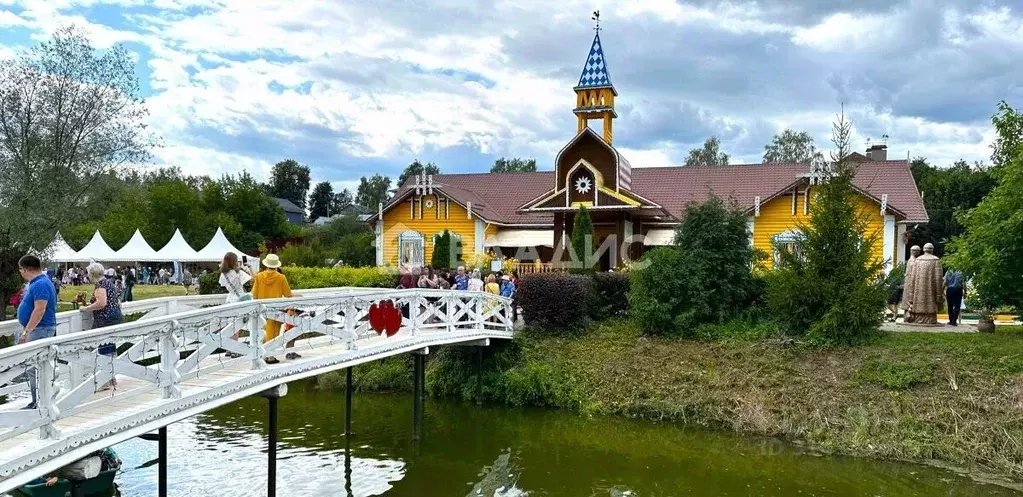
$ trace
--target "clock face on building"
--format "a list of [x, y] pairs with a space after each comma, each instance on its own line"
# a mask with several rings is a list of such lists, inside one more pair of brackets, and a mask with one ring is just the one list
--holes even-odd
[[591, 191], [592, 187], [592, 181], [590, 177], [586, 176], [582, 176], [575, 179], [574, 187], [577, 192], [581, 194], [585, 194]]

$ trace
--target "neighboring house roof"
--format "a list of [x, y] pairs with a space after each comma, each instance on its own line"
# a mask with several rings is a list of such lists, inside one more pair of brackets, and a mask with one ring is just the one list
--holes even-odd
[[340, 209], [340, 214], [345, 215], [350, 215], [371, 214], [374, 212], [373, 209], [360, 205], [356, 204], [348, 204]]
[[[809, 164], [785, 163], [758, 164], [747, 165], [671, 167], [636, 167], [632, 169], [631, 191], [658, 204], [674, 217], [681, 217], [687, 203], [705, 201], [713, 194], [725, 199], [734, 199], [743, 209], [752, 209], [758, 195], [763, 203], [785, 192], [809, 173]], [[521, 225], [530, 224], [553, 224], [552, 214], [519, 212], [521, 207], [550, 191], [555, 182], [554, 171], [539, 172], [451, 174], [433, 176], [435, 188], [464, 206], [471, 202], [473, 213], [492, 223]], [[928, 217], [907, 160], [859, 162], [854, 184], [859, 190], [877, 201], [887, 194], [889, 207], [904, 216], [904, 222], [928, 222]], [[407, 181], [385, 207], [385, 211], [414, 193], [414, 182]]]
[[300, 213], [304, 215], [305, 213], [304, 209], [303, 209], [287, 199], [279, 198], [274, 198], [275, 201], [283, 208], [286, 213]]

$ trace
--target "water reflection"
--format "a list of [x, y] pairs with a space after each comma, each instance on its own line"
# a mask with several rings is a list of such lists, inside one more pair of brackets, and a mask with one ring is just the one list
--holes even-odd
[[[278, 495], [289, 497], [332, 495], [363, 496], [625, 496], [812, 495], [845, 496], [998, 496], [1021, 495], [1000, 487], [983, 485], [949, 472], [917, 465], [886, 463], [857, 458], [823, 457], [803, 454], [782, 443], [713, 433], [689, 432], [669, 426], [606, 418], [586, 419], [569, 413], [540, 410], [520, 410], [428, 401], [422, 442], [412, 442], [412, 400], [410, 396], [356, 395], [352, 439], [347, 441], [343, 432], [344, 396], [317, 391], [310, 383], [291, 384], [288, 395], [279, 402]], [[266, 494], [266, 400], [252, 397], [169, 427], [170, 448], [170, 495], [262, 496]], [[156, 466], [136, 468], [156, 455], [156, 443], [134, 440], [116, 447], [128, 469], [118, 478], [124, 496], [147, 496], [156, 494]]]

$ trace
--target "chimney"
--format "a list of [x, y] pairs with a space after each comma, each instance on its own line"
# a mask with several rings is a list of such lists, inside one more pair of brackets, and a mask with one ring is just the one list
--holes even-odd
[[865, 154], [871, 161], [883, 161], [887, 160], [887, 145], [888, 135], [882, 135], [882, 139], [880, 143], [870, 144], [868, 139], [868, 147]]

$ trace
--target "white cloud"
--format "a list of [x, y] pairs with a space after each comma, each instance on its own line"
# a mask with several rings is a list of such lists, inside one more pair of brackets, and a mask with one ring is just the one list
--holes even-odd
[[[664, 121], [663, 126], [698, 126], [722, 137], [724, 150], [740, 161], [757, 161], [770, 135], [787, 127], [808, 130], [825, 146], [834, 114], [843, 99], [858, 98], [849, 108], [865, 116], [862, 133], [891, 134], [893, 147], [906, 148], [940, 161], [987, 156], [986, 123], [935, 122], [919, 115], [893, 114], [900, 90], [920, 88], [926, 74], [884, 86], [883, 77], [842, 80], [844, 87], [824, 81], [829, 74], [845, 75], [865, 60], [918, 33], [910, 28], [919, 2], [912, 1], [885, 12], [832, 12], [806, 26], [787, 24], [767, 2], [682, 3], [671, 0], [572, 0], [567, 2], [505, 1], [487, 7], [451, 0], [404, 2], [293, 2], [284, 7], [275, 0], [21, 0], [21, 17], [0, 10], [0, 25], [28, 24], [38, 40], [71, 21], [84, 26], [99, 47], [130, 41], [146, 47], [145, 61], [155, 95], [149, 98], [150, 123], [167, 145], [155, 153], [160, 161], [191, 171], [214, 174], [245, 169], [260, 177], [273, 162], [291, 154], [304, 163], [311, 155], [338, 174], [348, 160], [373, 164], [466, 145], [484, 154], [536, 157], [546, 165], [575, 131], [572, 90], [592, 34], [586, 12], [601, 8], [612, 73], [620, 92], [619, 105], [631, 105], [637, 110], [616, 124], [616, 136], [630, 136], [625, 152], [634, 166], [678, 164], [695, 138], [649, 125], [645, 136], [627, 132], [666, 104], [681, 102], [704, 109], [700, 124]], [[950, 47], [928, 53], [937, 64], [959, 51], [1021, 45], [1023, 23], [1006, 8], [959, 11], [948, 7], [940, 18], [939, 30]], [[81, 7], [131, 9], [132, 31], [83, 17]], [[806, 74], [781, 78], [788, 60], [798, 60]], [[765, 87], [774, 89], [753, 106], [743, 99]], [[198, 14], [185, 16], [183, 8], [203, 6]], [[696, 94], [697, 83], [710, 88]]]

